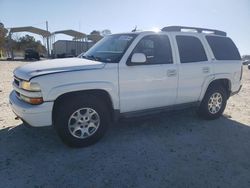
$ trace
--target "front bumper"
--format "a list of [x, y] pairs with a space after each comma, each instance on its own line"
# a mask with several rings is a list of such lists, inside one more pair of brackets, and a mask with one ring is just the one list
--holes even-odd
[[10, 105], [14, 113], [21, 119], [30, 125], [34, 127], [37, 127], [48, 126], [52, 125], [52, 116], [53, 102], [44, 102], [43, 104], [37, 105], [32, 105], [20, 100], [16, 95], [14, 90], [10, 94], [9, 99]]

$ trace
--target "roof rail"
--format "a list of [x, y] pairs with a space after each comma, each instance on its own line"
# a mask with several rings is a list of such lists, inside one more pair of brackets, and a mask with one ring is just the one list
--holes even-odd
[[169, 26], [162, 28], [162, 31], [182, 31], [184, 29], [196, 30], [198, 33], [211, 32], [217, 35], [226, 36], [227, 34], [226, 32], [218, 30], [203, 28], [194, 27], [180, 26]]

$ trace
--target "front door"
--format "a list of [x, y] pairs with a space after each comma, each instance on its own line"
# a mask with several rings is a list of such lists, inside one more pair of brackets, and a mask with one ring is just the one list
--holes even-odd
[[[138, 42], [130, 55], [127, 60], [125, 60], [119, 64], [119, 75], [120, 97], [120, 109], [121, 113], [125, 112], [129, 112], [160, 107], [171, 105], [175, 104], [177, 93], [177, 88], [178, 72], [176, 64], [173, 63], [173, 58], [171, 46], [170, 41], [168, 35], [153, 34], [145, 36]], [[146, 56], [146, 62], [144, 63], [136, 64], [130, 63], [133, 53], [144, 53]]]

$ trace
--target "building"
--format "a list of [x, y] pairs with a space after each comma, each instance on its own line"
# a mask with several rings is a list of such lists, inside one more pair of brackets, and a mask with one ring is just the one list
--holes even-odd
[[89, 48], [93, 46], [93, 42], [79, 41], [61, 40], [59, 40], [53, 43], [53, 49], [52, 54], [55, 58], [72, 57], [77, 56], [83, 52], [86, 52]]

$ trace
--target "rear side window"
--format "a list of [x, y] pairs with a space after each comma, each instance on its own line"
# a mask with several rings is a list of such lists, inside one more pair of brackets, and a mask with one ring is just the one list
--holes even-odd
[[207, 61], [207, 57], [203, 46], [201, 42], [197, 37], [189, 36], [176, 36], [177, 43], [179, 51], [181, 64], [182, 63], [189, 63], [196, 62]]
[[217, 60], [241, 60], [241, 59], [240, 55], [236, 46], [231, 39], [227, 37], [211, 36], [206, 36], [206, 38], [211, 48], [214, 55]]

